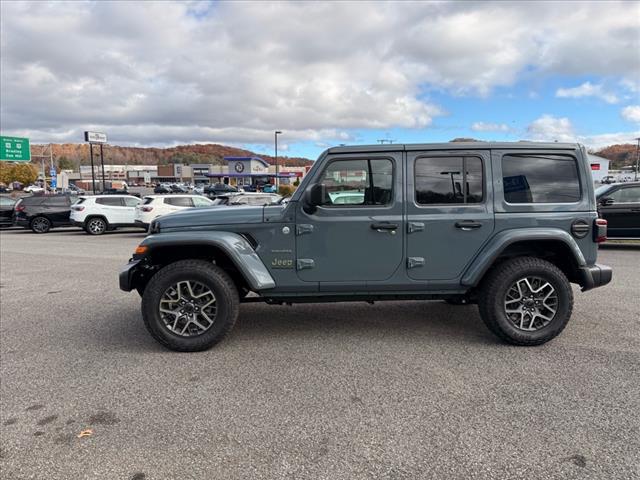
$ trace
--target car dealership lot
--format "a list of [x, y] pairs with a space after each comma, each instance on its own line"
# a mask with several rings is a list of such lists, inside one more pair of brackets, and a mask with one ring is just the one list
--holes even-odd
[[[117, 273], [145, 233], [122, 230], [94, 238], [77, 229], [59, 229], [42, 236], [18, 229], [0, 232], [0, 407], [0, 470], [3, 478], [225, 478], [537, 478], [637, 478], [640, 474], [640, 297], [640, 246], [614, 245], [602, 248], [599, 261], [615, 268], [612, 284], [584, 295], [577, 292], [573, 317], [564, 333], [544, 347], [518, 348], [501, 344], [486, 330], [474, 306], [452, 307], [440, 302], [414, 302], [318, 304], [288, 306], [242, 305], [238, 323], [229, 338], [207, 353], [179, 354], [162, 349], [147, 333], [141, 321], [139, 296], [118, 290]], [[79, 432], [90, 429], [93, 433], [78, 439]]]

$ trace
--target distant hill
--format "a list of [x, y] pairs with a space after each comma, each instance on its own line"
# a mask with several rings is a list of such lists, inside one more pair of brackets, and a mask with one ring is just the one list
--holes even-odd
[[591, 151], [589, 152], [610, 160], [610, 169], [619, 169], [626, 166], [635, 166], [637, 155], [637, 146], [633, 144], [618, 144], [609, 146], [598, 151]]
[[[177, 163], [191, 164], [200, 163], [224, 164], [223, 157], [228, 156], [257, 156], [271, 164], [275, 163], [274, 157], [256, 153], [246, 150], [218, 144], [196, 144], [194, 145], [185, 145], [168, 148], [151, 148], [114, 146], [110, 145], [104, 148], [105, 164], [151, 165]], [[58, 164], [63, 158], [77, 167], [79, 161], [83, 165], [89, 164], [89, 145], [85, 143], [77, 144], [53, 144], [53, 157]], [[310, 159], [298, 157], [288, 157], [278, 155], [278, 161], [280, 165], [293, 166], [304, 166], [313, 164]], [[40, 145], [32, 145], [32, 156], [39, 154], [44, 146]], [[94, 148], [94, 158], [98, 158], [99, 148]]]

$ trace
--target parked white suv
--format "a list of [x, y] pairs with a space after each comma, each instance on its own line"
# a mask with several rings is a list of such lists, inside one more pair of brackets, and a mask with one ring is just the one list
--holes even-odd
[[139, 226], [148, 227], [152, 220], [160, 216], [188, 208], [192, 208], [207, 207], [213, 205], [213, 201], [208, 198], [198, 195], [168, 194], [170, 195], [152, 195], [144, 197], [142, 203], [136, 207], [135, 221]]
[[80, 196], [76, 202], [71, 206], [71, 210], [70, 219], [72, 224], [81, 227], [88, 233], [94, 235], [98, 235], [102, 234], [108, 230], [112, 230], [121, 227], [136, 227], [135, 218], [136, 206], [141, 203], [141, 199], [133, 196], [123, 195], [99, 195], [95, 196]]

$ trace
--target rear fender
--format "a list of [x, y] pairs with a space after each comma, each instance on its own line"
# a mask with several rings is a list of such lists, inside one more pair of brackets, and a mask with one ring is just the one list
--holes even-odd
[[583, 254], [579, 247], [571, 235], [564, 230], [551, 228], [530, 228], [526, 229], [518, 229], [502, 231], [495, 236], [476, 257], [464, 274], [461, 281], [462, 285], [470, 287], [476, 286], [495, 261], [508, 246], [518, 242], [527, 241], [560, 241], [566, 245], [572, 253], [574, 262], [578, 268], [586, 266], [586, 262]]

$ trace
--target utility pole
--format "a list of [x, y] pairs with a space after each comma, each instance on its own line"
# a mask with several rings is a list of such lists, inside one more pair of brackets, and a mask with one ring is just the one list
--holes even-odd
[[636, 138], [637, 142], [636, 158], [635, 173], [634, 180], [636, 181], [638, 180], [638, 176], [640, 163], [640, 137]]
[[106, 189], [105, 186], [105, 175], [104, 166], [103, 147], [103, 143], [100, 143], [100, 154], [102, 170], [102, 193], [104, 193]]
[[91, 170], [92, 186], [92, 190], [94, 195], [96, 194], [95, 183], [95, 171], [94, 167], [93, 150], [93, 143], [89, 143], [90, 147], [90, 154]]
[[276, 172], [275, 181], [276, 193], [278, 190], [279, 184], [279, 180], [278, 176], [279, 172], [278, 161], [278, 152], [277, 147], [278, 135], [282, 134], [282, 131], [275, 131], [274, 133], [275, 145], [275, 168]]

